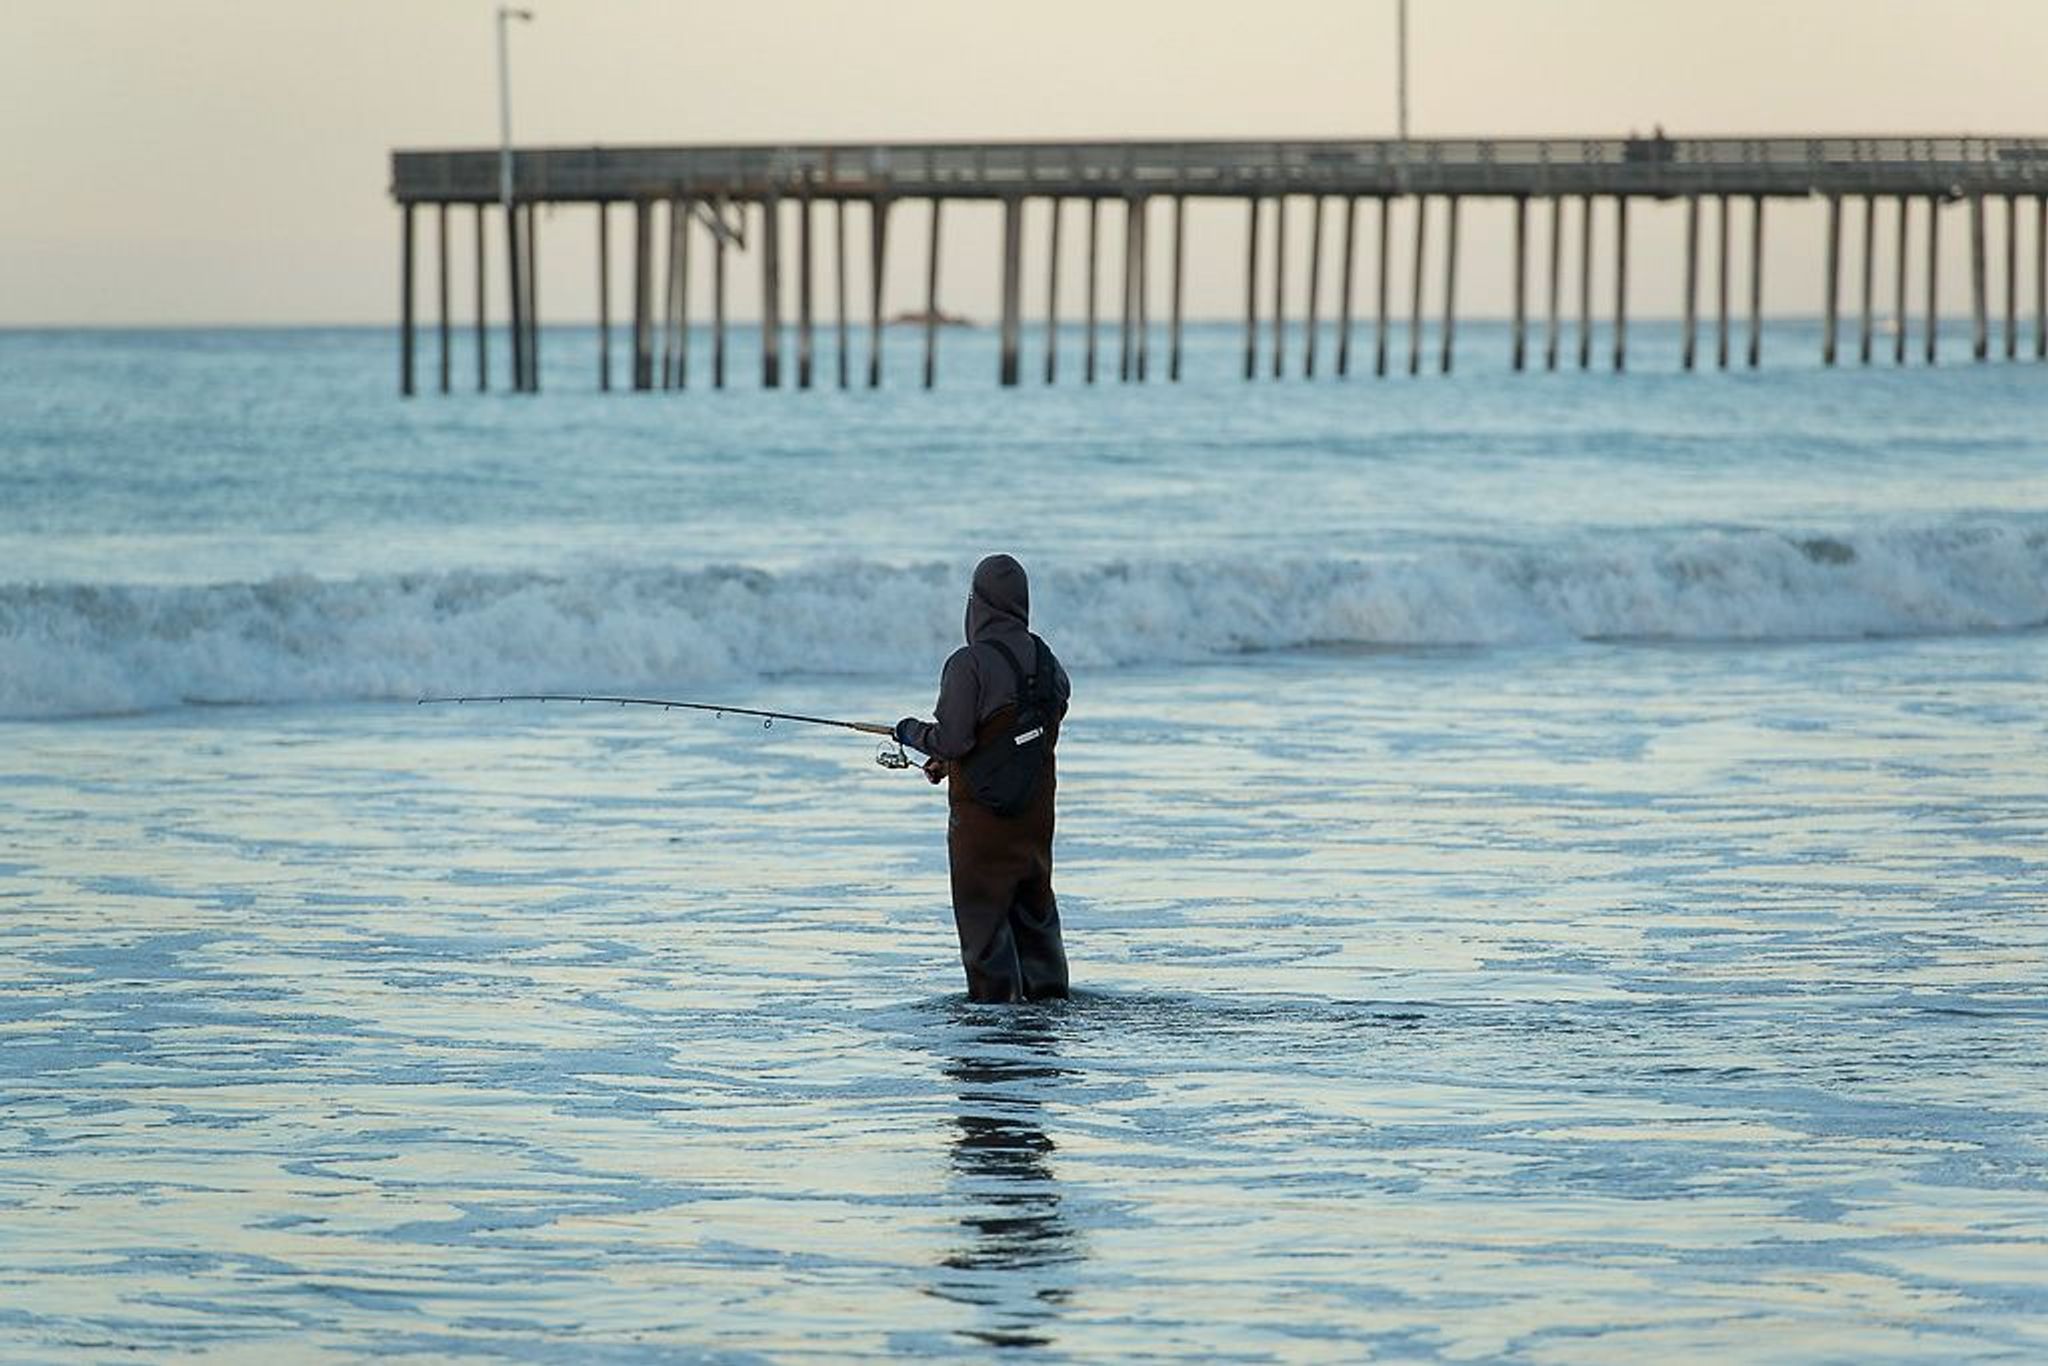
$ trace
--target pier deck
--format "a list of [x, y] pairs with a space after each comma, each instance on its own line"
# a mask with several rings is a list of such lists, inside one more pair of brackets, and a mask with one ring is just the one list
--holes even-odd
[[[1973, 355], [1990, 355], [1984, 222], [1990, 200], [2005, 201], [2005, 355], [2017, 359], [2019, 205], [2027, 199], [2035, 225], [2035, 358], [2048, 354], [2048, 139], [2012, 136], [1671, 138], [1653, 137], [1537, 139], [1122, 141], [515, 148], [507, 202], [499, 149], [394, 151], [391, 190], [404, 218], [400, 389], [414, 392], [413, 218], [422, 208], [438, 214], [443, 391], [448, 390], [447, 214], [458, 205], [474, 209], [478, 259], [477, 337], [484, 347], [482, 250], [490, 205], [503, 215], [515, 389], [538, 389], [535, 204], [628, 208], [634, 216], [634, 389], [686, 386], [689, 316], [685, 279], [691, 240], [704, 239], [713, 255], [713, 384], [725, 381], [724, 279], [728, 250], [754, 251], [763, 274], [763, 384], [781, 384], [784, 236], [793, 224], [798, 241], [797, 385], [811, 386], [815, 316], [811, 249], [817, 207], [833, 210], [841, 383], [845, 383], [845, 220], [850, 204], [870, 215], [869, 384], [880, 384], [881, 272], [891, 208], [911, 200], [928, 205], [928, 311], [935, 319], [939, 224], [947, 200], [1003, 203], [1001, 381], [1019, 382], [1022, 204], [1033, 199], [1086, 204], [1090, 332], [1085, 376], [1095, 377], [1095, 283], [1105, 200], [1122, 207], [1120, 378], [1147, 379], [1150, 203], [1172, 205], [1169, 378], [1178, 378], [1184, 205], [1187, 198], [1234, 199], [1247, 204], [1246, 378], [1259, 374], [1260, 219], [1271, 226], [1272, 373], [1285, 373], [1285, 218], [1290, 200], [1314, 210], [1308, 307], [1315, 309], [1327, 204], [1343, 205], [1338, 375], [1350, 372], [1351, 289], [1361, 201], [1378, 203], [1379, 258], [1385, 260], [1389, 200], [1418, 200], [1411, 325], [1421, 322], [1430, 199], [1441, 200], [1444, 341], [1437, 369], [1451, 369], [1459, 201], [1502, 197], [1515, 202], [1515, 369], [1527, 364], [1527, 217], [1532, 199], [1550, 210], [1547, 368], [1558, 367], [1558, 266], [1566, 203], [1576, 201], [1581, 285], [1579, 365], [1587, 366], [1591, 303], [1586, 291], [1596, 203], [1608, 203], [1613, 218], [1615, 368], [1624, 368], [1628, 201], [1640, 198], [1687, 201], [1684, 366], [1695, 366], [1702, 206], [1717, 227], [1719, 364], [1728, 364], [1730, 203], [1746, 201], [1750, 276], [1748, 364], [1757, 365], [1765, 201], [1819, 197], [1828, 204], [1826, 363], [1836, 362], [1844, 201], [1862, 200], [1861, 360], [1872, 359], [1873, 233], [1881, 199], [1896, 206], [1899, 252], [1895, 312], [1902, 317], [1909, 206], [1923, 204], [1930, 320], [1942, 210], [1963, 206], [1972, 240]], [[610, 387], [609, 300], [601, 302], [600, 385]], [[657, 229], [665, 224], [668, 281], [657, 303]], [[1059, 213], [1055, 211], [1047, 299], [1057, 298]], [[1378, 302], [1376, 373], [1386, 373], [1384, 293]], [[1303, 345], [1303, 374], [1316, 371], [1314, 312]], [[933, 330], [926, 329], [925, 383], [935, 381]], [[599, 231], [599, 276], [609, 279], [608, 238]], [[1045, 377], [1058, 373], [1050, 330]], [[1935, 327], [1929, 322], [1926, 360], [1935, 360]]]

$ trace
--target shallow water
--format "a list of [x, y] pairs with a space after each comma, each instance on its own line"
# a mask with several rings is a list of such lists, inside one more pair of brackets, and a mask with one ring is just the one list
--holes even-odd
[[[0, 1353], [16, 1359], [464, 1357], [571, 1360], [983, 1353], [1000, 1344], [1060, 1359], [1208, 1353], [1235, 1359], [2034, 1358], [2048, 1350], [2047, 952], [2048, 634], [2027, 617], [2041, 487], [2021, 374], [1858, 378], [1897, 411], [1794, 478], [1761, 434], [1730, 453], [1713, 433], [1737, 380], [1701, 379], [1678, 417], [1570, 376], [1543, 391], [1542, 440], [1494, 465], [1462, 401], [1406, 389], [1400, 422], [1449, 434], [1438, 474], [1341, 448], [1372, 396], [1297, 389], [1278, 493], [1197, 517], [1187, 435], [1131, 434], [1132, 394], [1060, 398], [1071, 438], [1032, 544], [1093, 546], [1094, 493], [1160, 500], [1131, 539], [1051, 560], [1040, 581], [1048, 634], [1083, 660], [1062, 758], [1058, 881], [1080, 995], [1020, 1010], [965, 1005], [946, 914], [941, 799], [834, 733], [614, 709], [414, 708], [406, 690], [487, 665], [497, 687], [543, 682], [576, 613], [533, 594], [465, 596], [462, 576], [505, 572], [591, 586], [656, 575], [661, 586], [587, 616], [592, 639], [697, 632], [717, 649], [604, 655], [610, 679], [866, 718], [923, 704], [986, 513], [855, 526], [824, 561], [778, 528], [839, 536], [805, 500], [668, 515], [634, 507], [657, 401], [579, 407], [615, 464], [550, 473], [558, 401], [390, 409], [368, 398], [324, 474], [315, 442], [252, 437], [226, 483], [326, 479], [345, 489], [333, 529], [301, 529], [274, 486], [255, 514], [202, 483], [84, 511], [18, 502], [0, 533], [76, 566], [4, 586], [11, 714], [0, 737]], [[471, 503], [410, 507], [423, 532], [378, 540], [390, 478], [362, 465], [397, 423], [519, 475], [513, 498], [603, 504], [594, 522], [495, 505], [506, 483], [477, 476]], [[692, 444], [749, 446], [791, 397], [732, 395]], [[1458, 613], [1469, 629], [1437, 645], [1302, 628]], [[1587, 608], [1588, 540], [1653, 566], [1626, 594]], [[1904, 449], [1975, 395], [1946, 485]], [[837, 669], [791, 669], [785, 644], [850, 615]], [[142, 711], [82, 716], [52, 702], [92, 679]], [[1548, 597], [1474, 599], [1562, 575], [1575, 606], [1533, 619]], [[745, 608], [700, 606], [723, 562], [751, 587]], [[1045, 431], [972, 436], [1021, 468]], [[1368, 533], [1317, 530], [1338, 505], [1376, 509]], [[1131, 630], [1182, 646], [1149, 661], [1112, 648]], [[426, 607], [382, 589], [377, 574], [425, 576]], [[2018, 559], [1954, 553], [1972, 528]], [[198, 548], [184, 564], [147, 506]], [[1775, 548], [1824, 536], [1851, 558]], [[1634, 612], [1663, 630], [1589, 631]], [[1804, 411], [1788, 376], [1766, 411]], [[1697, 427], [1674, 453], [1642, 432]], [[900, 394], [888, 422], [936, 419]], [[636, 524], [666, 550], [606, 538]]]

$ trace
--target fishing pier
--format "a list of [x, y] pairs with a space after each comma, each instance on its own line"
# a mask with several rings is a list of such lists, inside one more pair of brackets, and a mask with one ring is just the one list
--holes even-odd
[[[1058, 379], [1062, 266], [1086, 275], [1079, 377], [1108, 377], [1098, 337], [1104, 288], [1115, 288], [1116, 378], [1180, 380], [1188, 200], [1231, 200], [1243, 207], [1243, 378], [1290, 374], [1290, 279], [1298, 280], [1299, 374], [1319, 374], [1326, 270], [1339, 279], [1332, 375], [1422, 373], [1424, 320], [1438, 316], [1436, 371], [1453, 369], [1461, 205], [1476, 198], [1508, 202], [1512, 215], [1510, 369], [1592, 367], [1595, 304], [1606, 306], [1614, 370], [1626, 369], [1630, 205], [1642, 200], [1683, 202], [1682, 367], [1760, 365], [1767, 202], [1818, 199], [1825, 204], [1823, 364], [1843, 360], [1845, 312], [1853, 310], [1855, 362], [1877, 362], [1878, 220], [1892, 216], [1894, 253], [1883, 287], [1898, 325], [1887, 338], [1892, 364], [1908, 363], [1907, 257], [1925, 251], [1922, 359], [1938, 360], [1938, 259], [1944, 219], [1961, 218], [1971, 247], [1971, 357], [2048, 360], [2048, 138], [1921, 137], [1630, 138], [858, 144], [513, 149], [445, 150], [394, 151], [391, 190], [401, 212], [400, 392], [416, 393], [418, 217], [434, 227], [439, 391], [451, 391], [450, 218], [466, 210], [474, 240], [476, 389], [488, 389], [487, 241], [501, 239], [513, 388], [539, 391], [538, 206], [580, 205], [592, 210], [598, 307], [597, 386], [613, 389], [611, 213], [631, 216], [630, 389], [688, 388], [692, 328], [710, 326], [711, 386], [728, 380], [727, 258], [744, 252], [761, 274], [760, 381], [765, 388], [883, 383], [885, 265], [891, 226], [925, 236], [922, 384], [936, 384], [941, 227], [948, 202], [991, 201], [1001, 210], [999, 382], [1019, 384], [1025, 361], [1023, 251], [1028, 205], [1045, 205], [1044, 314], [1033, 377]], [[848, 217], [866, 219], [865, 364], [854, 374], [847, 272]], [[1532, 339], [1531, 214], [1545, 218], [1539, 336]], [[1741, 357], [1734, 357], [1731, 252], [1747, 253]], [[829, 245], [831, 375], [821, 369], [821, 245]], [[711, 252], [709, 309], [689, 299], [691, 251]], [[2021, 344], [2021, 240], [2031, 238], [2031, 345]], [[1309, 215], [1308, 255], [1290, 275], [1288, 215]], [[1595, 242], [1612, 257], [1612, 299], [1593, 298]], [[1410, 253], [1408, 298], [1389, 298], [1389, 256]], [[1155, 260], [1167, 286], [1163, 339], [1149, 310]], [[1356, 298], [1361, 244], [1376, 262], [1370, 299]], [[1845, 235], [1856, 251], [1855, 299], [1844, 309]], [[1576, 252], [1576, 299], [1560, 297], [1566, 243]], [[2002, 261], [1988, 260], [1986, 220], [2002, 214]], [[1394, 309], [1405, 311], [1406, 356], [1389, 355]], [[1398, 245], [1394, 203], [1411, 203], [1406, 240]], [[1424, 282], [1440, 269], [1440, 291], [1432, 309]], [[1994, 272], [2002, 336], [1993, 344]], [[1700, 353], [1710, 311], [1711, 355]], [[1574, 322], [1573, 355], [1560, 351]]]

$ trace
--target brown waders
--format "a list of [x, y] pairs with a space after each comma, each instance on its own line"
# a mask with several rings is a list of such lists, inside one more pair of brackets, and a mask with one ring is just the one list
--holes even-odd
[[[960, 763], [950, 763], [948, 841], [953, 906], [970, 999], [983, 1003], [1067, 997], [1068, 969], [1051, 881], [1056, 778], [1052, 748], [1057, 738], [1057, 726], [1048, 728], [1046, 763], [1030, 807], [1015, 817], [1002, 817], [974, 800]], [[1016, 708], [1007, 704], [977, 726], [976, 747], [1006, 736]]]

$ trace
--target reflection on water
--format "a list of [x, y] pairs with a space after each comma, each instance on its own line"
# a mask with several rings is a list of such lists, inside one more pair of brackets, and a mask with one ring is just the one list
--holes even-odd
[[1038, 1347], [1052, 1344], [1050, 1329], [1071, 1288], [1060, 1270], [1085, 1256], [1076, 1229], [1066, 1213], [1053, 1161], [1058, 1146], [1044, 1129], [1045, 1101], [1071, 1071], [1059, 1065], [1049, 1007], [1007, 1007], [973, 1011], [965, 1045], [944, 1069], [959, 1094], [951, 1151], [955, 1197], [962, 1207], [962, 1244], [942, 1260], [936, 1294], [984, 1309], [984, 1323], [965, 1334], [982, 1343], [1002, 1347]]

